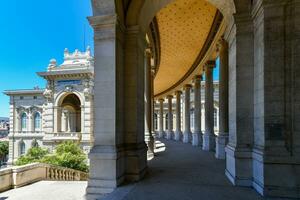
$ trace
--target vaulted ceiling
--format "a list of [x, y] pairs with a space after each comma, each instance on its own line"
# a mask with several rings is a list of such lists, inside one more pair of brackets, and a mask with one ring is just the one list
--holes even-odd
[[193, 65], [205, 43], [207, 39], [214, 21], [217, 12], [216, 8], [204, 0], [177, 0], [170, 4], [169, 4], [156, 15], [158, 26], [160, 41], [160, 49], [161, 55], [159, 69], [154, 81], [154, 91], [155, 95], [163, 93], [180, 81]]

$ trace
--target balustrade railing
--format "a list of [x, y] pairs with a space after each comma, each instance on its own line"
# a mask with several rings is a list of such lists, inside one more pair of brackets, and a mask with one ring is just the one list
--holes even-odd
[[72, 169], [52, 165], [40, 163], [34, 163], [26, 165], [23, 166], [11, 167], [0, 170], [0, 178], [1, 182], [0, 187], [0, 192], [13, 188], [17, 188], [26, 185], [39, 181], [43, 180], [56, 181], [86, 181], [88, 178], [88, 174], [84, 172]]

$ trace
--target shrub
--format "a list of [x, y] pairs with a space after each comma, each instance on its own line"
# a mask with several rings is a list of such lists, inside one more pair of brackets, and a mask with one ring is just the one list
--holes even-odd
[[4, 157], [8, 154], [9, 150], [9, 142], [7, 141], [1, 141], [0, 144], [0, 158]]
[[88, 171], [87, 158], [86, 154], [83, 151], [79, 146], [78, 144], [73, 142], [68, 141], [60, 144], [56, 147], [54, 153], [50, 154], [49, 151], [40, 147], [33, 147], [29, 149], [26, 155], [19, 158], [16, 163], [18, 165], [22, 165], [30, 163], [39, 162], [69, 168], [86, 172]]
[[40, 160], [48, 154], [49, 154], [49, 151], [46, 149], [39, 147], [31, 147], [26, 154], [21, 156], [16, 162], [16, 165], [23, 165], [36, 162], [40, 162]]

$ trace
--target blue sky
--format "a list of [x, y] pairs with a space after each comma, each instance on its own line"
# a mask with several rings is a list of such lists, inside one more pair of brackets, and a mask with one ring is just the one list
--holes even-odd
[[[0, 67], [1, 71], [0, 82], [0, 117], [8, 117], [9, 113], [9, 98], [2, 93], [4, 90], [13, 89], [29, 89], [35, 86], [45, 87], [45, 83], [43, 79], [37, 76], [36, 72], [46, 70], [48, 63], [51, 58], [57, 59], [58, 63], [62, 63], [64, 47], [72, 51], [77, 48], [80, 50], [84, 50], [84, 32], [86, 36], [85, 41], [86, 45], [90, 45], [93, 51], [93, 32], [87, 21], [86, 17], [92, 15], [90, 0], [45, 0], [41, 1], [33, 0], [10, 0], [8, 1], [3, 1], [0, 8], [0, 25], [1, 29], [0, 34], [1, 41], [0, 50]], [[218, 68], [216, 68], [214, 73], [216, 78], [218, 75]]]
[[0, 34], [1, 41], [0, 50], [0, 67], [1, 71], [0, 82], [0, 116], [9, 116], [9, 99], [2, 92], [8, 89], [21, 89], [32, 88], [35, 86], [45, 87], [45, 82], [37, 76], [35, 72], [46, 70], [48, 63], [51, 58], [56, 58], [59, 63], [62, 61], [64, 48], [69, 48], [70, 52], [77, 48], [83, 51], [84, 41], [84, 31], [86, 34], [86, 44], [92, 46], [93, 36], [92, 28], [90, 27], [86, 18], [92, 14], [90, 0], [45, 0], [41, 1], [33, 0], [28, 0], [24, 1], [18, 0], [10, 0], [1, 2], [0, 13], [0, 25], [1, 29]]

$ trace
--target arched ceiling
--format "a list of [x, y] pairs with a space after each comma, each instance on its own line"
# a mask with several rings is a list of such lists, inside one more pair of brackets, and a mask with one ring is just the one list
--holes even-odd
[[176, 0], [164, 8], [156, 15], [158, 26], [160, 41], [160, 48], [161, 56], [158, 73], [157, 74], [154, 81], [154, 94], [156, 95], [166, 91], [179, 81], [180, 81], [193, 65], [206, 41], [210, 32], [210, 30], [213, 24], [217, 9], [205, 0]]

